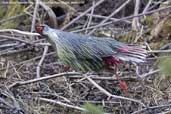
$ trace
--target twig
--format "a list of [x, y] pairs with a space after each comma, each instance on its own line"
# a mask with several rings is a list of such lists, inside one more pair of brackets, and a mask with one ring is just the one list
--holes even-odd
[[7, 66], [3, 76], [3, 78], [7, 78], [7, 74], [9, 69], [9, 62], [7, 62]]
[[103, 93], [106, 94], [110, 99], [112, 97], [118, 99], [126, 100], [135, 102], [140, 104], [145, 107], [146, 107], [145, 104], [138, 100], [137, 100], [130, 98], [120, 96], [114, 95], [113, 95], [99, 85], [93, 80], [89, 77], [85, 75], [85, 76], [87, 79], [88, 80], [97, 88]]
[[[119, 81], [117, 79], [112, 76], [113, 77], [104, 77], [95, 75], [91, 75], [91, 78], [94, 80], [102, 80], [115, 81]], [[138, 81], [138, 78], [136, 77], [125, 77], [125, 76], [121, 78], [121, 80], [128, 81]], [[84, 77], [77, 75], [75, 76], [71, 76], [67, 78], [74, 79], [79, 79]]]
[[16, 82], [8, 86], [8, 88], [11, 88], [17, 86], [25, 85], [38, 82], [44, 80], [52, 79], [53, 78], [65, 76], [74, 75], [80, 75], [80, 73], [76, 72], [64, 72], [66, 73], [61, 73], [47, 76], [34, 79], [25, 81], [22, 81]]
[[[24, 64], [29, 62], [34, 61], [41, 58], [41, 56], [37, 56], [33, 58], [28, 60], [23, 61], [19, 63], [12, 65], [14, 66], [9, 66], [9, 68], [13, 68], [11, 67], [16, 66]], [[55, 52], [51, 52], [47, 54], [45, 55], [47, 56], [55, 54]], [[0, 69], [0, 71], [2, 71], [6, 69], [7, 68], [4, 68]], [[0, 53], [0, 55], [1, 55], [1, 54]]]
[[64, 103], [63, 102], [50, 99], [44, 98], [38, 98], [38, 100], [51, 103], [56, 104], [62, 106], [71, 108], [76, 109], [82, 111], [86, 111], [86, 109], [76, 106]]
[[147, 53], [170, 53], [171, 51], [171, 49], [167, 50], [157, 50], [147, 51]]
[[[94, 12], [94, 9], [95, 1], [93, 0], [92, 5], [91, 15], [89, 16], [89, 20], [87, 26], [88, 29], [90, 25], [92, 20], [92, 16]], [[89, 32], [87, 31], [86, 29], [85, 33]]]
[[[139, 20], [137, 16], [136, 18], [133, 18], [132, 23], [132, 30], [136, 30], [135, 31], [139, 30], [140, 26]], [[140, 7], [140, 0], [136, 0], [135, 3], [136, 1], [134, 11], [134, 15], [138, 15]]]
[[29, 51], [31, 50], [31, 48], [27, 48], [25, 49], [15, 50], [9, 51], [2, 53], [0, 53], [0, 56], [4, 56], [11, 55], [17, 53], [19, 53]]
[[[115, 21], [110, 21], [103, 24], [101, 24], [89, 27], [88, 29], [92, 29], [97, 28], [103, 26], [107, 26], [107, 25], [121, 21], [131, 19], [137, 17], [141, 17], [142, 16], [151, 14], [157, 12], [165, 10], [171, 9], [171, 6], [166, 6], [168, 7], [161, 8], [154, 10], [144, 13], [139, 14], [135, 16], [130, 16], [119, 19]], [[79, 32], [86, 30], [84, 29], [81, 29], [79, 30], [76, 31]]]
[[[88, 13], [84, 15], [87, 16], [91, 16], [95, 18], [97, 18], [106, 19], [107, 17], [108, 16], [104, 16], [95, 14], [91, 14]], [[109, 20], [114, 21], [120, 20], [119, 19], [111, 17], [110, 19], [109, 17]], [[131, 22], [127, 20], [124, 20], [122, 21], [130, 24]], [[82, 12], [78, 12], [78, 14], [82, 14]]]
[[[44, 98], [38, 98], [38, 100], [50, 103], [55, 104], [66, 107], [79, 110], [82, 111], [88, 111], [86, 109], [76, 106], [64, 103], [63, 102], [50, 99]], [[111, 114], [109, 113], [103, 113], [106, 114]]]
[[171, 104], [166, 104], [168, 105], [161, 105], [155, 106], [144, 108], [140, 110], [136, 111], [130, 114], [140, 114], [145, 111], [155, 109], [167, 108], [171, 107]]
[[63, 96], [60, 96], [60, 95], [56, 93], [44, 92], [29, 92], [26, 94], [31, 94], [29, 93], [34, 94], [43, 95], [47, 95], [59, 98], [63, 99], [63, 101], [74, 104], [69, 100], [69, 99]]
[[105, 1], [106, 0], [101, 0], [99, 1], [93, 6], [88, 9], [77, 17], [72, 20], [71, 22], [64, 26], [61, 30], [63, 30], [70, 26], [72, 24], [83, 16], [87, 13], [92, 10], [93, 7], [96, 7]]
[[31, 29], [31, 33], [34, 31], [36, 19], [36, 15], [38, 8], [40, 0], [36, 0], [35, 3], [36, 1], [34, 9], [32, 22]]
[[13, 40], [19, 41], [24, 43], [33, 45], [33, 43], [31, 41], [23, 40], [22, 41], [21, 37], [17, 38], [5, 35], [0, 35], [1, 39], [2, 38]]
[[40, 68], [43, 62], [43, 60], [44, 60], [46, 55], [48, 51], [48, 46], [44, 46], [44, 51], [40, 61], [39, 62], [36, 69], [37, 78], [40, 78]]
[[[98, 25], [100, 25], [104, 24], [104, 23], [110, 19], [110, 18], [116, 14], [128, 4], [131, 0], [128, 0], [125, 2], [118, 8], [113, 12], [105, 19]], [[89, 35], [93, 33], [96, 29], [95, 27], [94, 29], [89, 32]]]
[[151, 4], [153, 0], [149, 0], [146, 6], [143, 11], [143, 13], [145, 13], [150, 9], [148, 9]]
[[158, 70], [154, 70], [144, 74], [140, 75], [139, 76], [139, 77], [144, 78], [150, 75], [160, 72], [160, 69], [156, 69]]
[[25, 35], [32, 36], [40, 36], [40, 34], [36, 33], [26, 32], [28, 31], [22, 31], [14, 29], [3, 29], [1, 30], [0, 31], [1, 32], [14, 32]]

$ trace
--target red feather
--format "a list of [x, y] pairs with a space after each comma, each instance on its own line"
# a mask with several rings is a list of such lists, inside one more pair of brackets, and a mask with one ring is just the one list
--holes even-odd
[[117, 66], [115, 65], [119, 64], [123, 62], [118, 58], [114, 56], [110, 56], [108, 57], [104, 57], [102, 58], [105, 64], [110, 67], [111, 66]]

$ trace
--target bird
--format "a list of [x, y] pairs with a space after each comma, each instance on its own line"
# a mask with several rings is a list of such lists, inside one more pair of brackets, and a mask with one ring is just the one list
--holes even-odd
[[[136, 64], [140, 64], [145, 62], [146, 61], [146, 57], [147, 55], [146, 50], [140, 47], [124, 43], [118, 41], [113, 38], [107, 37], [97, 37], [88, 35], [84, 35], [70, 32], [66, 32], [61, 30], [55, 29], [52, 28], [47, 25], [43, 24], [44, 25], [39, 25], [35, 27], [35, 29], [38, 33], [46, 38], [55, 50], [59, 59], [67, 66], [68, 66], [77, 71], [88, 72], [94, 71], [97, 72], [105, 68], [109, 69], [115, 67], [119, 64], [123, 63], [124, 62], [131, 62]], [[119, 80], [120, 85], [122, 89], [126, 89], [126, 84], [117, 75], [117, 79]]]

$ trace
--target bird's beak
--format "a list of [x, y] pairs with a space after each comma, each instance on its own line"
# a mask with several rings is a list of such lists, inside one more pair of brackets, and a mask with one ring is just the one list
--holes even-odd
[[36, 32], [38, 32], [41, 36], [42, 34], [42, 32], [44, 28], [43, 26], [35, 26], [35, 28]]

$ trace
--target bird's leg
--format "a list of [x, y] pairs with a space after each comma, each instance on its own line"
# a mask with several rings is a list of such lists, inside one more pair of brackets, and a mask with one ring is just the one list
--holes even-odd
[[121, 80], [119, 73], [118, 73], [116, 68], [116, 72], [114, 76], [115, 76], [119, 83], [120, 87], [123, 91], [126, 97], [127, 95], [128, 97], [127, 85], [125, 81]]

